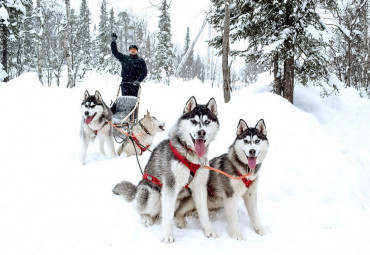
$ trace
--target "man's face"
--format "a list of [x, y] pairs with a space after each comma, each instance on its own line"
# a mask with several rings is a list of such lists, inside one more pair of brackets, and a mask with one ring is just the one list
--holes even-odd
[[134, 48], [130, 48], [132, 49], [129, 49], [130, 54], [132, 55], [136, 55], [138, 51]]

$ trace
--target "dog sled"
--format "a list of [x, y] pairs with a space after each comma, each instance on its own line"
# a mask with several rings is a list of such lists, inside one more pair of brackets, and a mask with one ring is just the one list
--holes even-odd
[[[126, 133], [130, 133], [132, 126], [138, 122], [138, 117], [140, 101], [141, 87], [139, 87], [138, 93], [138, 97], [132, 96], [119, 96], [121, 87], [119, 86], [116, 98], [114, 103], [112, 104], [111, 109], [113, 113], [112, 119], [112, 123], [119, 129]], [[117, 143], [122, 143], [127, 137], [121, 132], [115, 128], [113, 128], [113, 132], [114, 138]]]

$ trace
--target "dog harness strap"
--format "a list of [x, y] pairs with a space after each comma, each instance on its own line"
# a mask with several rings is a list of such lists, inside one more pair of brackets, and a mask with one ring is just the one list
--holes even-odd
[[159, 186], [162, 186], [163, 185], [161, 181], [155, 177], [151, 175], [147, 174], [149, 173], [144, 173], [143, 178], [144, 179], [149, 181]]
[[[177, 149], [173, 147], [172, 143], [170, 141], [170, 147], [172, 151], [176, 157], [177, 158], [190, 170], [190, 174], [191, 174], [193, 178], [195, 176], [196, 172], [200, 167], [200, 165], [199, 164], [195, 164], [191, 162], [186, 158], [182, 155], [180, 153]], [[191, 182], [191, 181], [183, 188], [188, 189], [189, 189], [189, 185]]]
[[191, 175], [194, 176], [196, 172], [200, 167], [200, 165], [199, 164], [195, 164], [191, 162], [186, 158], [182, 155], [180, 153], [177, 149], [173, 147], [172, 143], [170, 141], [170, 146], [172, 151], [177, 158], [186, 166], [187, 166], [190, 171]]
[[137, 138], [133, 136], [131, 136], [132, 138], [143, 153], [145, 151], [151, 146], [149, 145], [145, 146], [147, 147], [142, 146]]
[[[246, 187], [248, 188], [253, 182], [253, 181], [246, 178], [243, 178], [242, 180]], [[235, 167], [235, 170], [239, 176], [244, 176], [238, 171]]]

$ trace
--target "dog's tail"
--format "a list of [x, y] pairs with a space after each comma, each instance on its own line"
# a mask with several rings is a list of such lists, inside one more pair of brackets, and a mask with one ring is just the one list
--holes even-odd
[[120, 195], [124, 197], [126, 201], [131, 202], [134, 200], [137, 192], [137, 186], [128, 181], [124, 181], [120, 183], [119, 183], [113, 188], [112, 192], [116, 195]]

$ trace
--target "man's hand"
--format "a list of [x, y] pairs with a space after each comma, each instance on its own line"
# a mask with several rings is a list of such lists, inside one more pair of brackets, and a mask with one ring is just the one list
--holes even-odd
[[134, 81], [133, 84], [135, 86], [139, 86], [140, 84], [140, 82], [138, 81]]
[[117, 37], [116, 33], [112, 33], [111, 38], [112, 36], [112, 42], [116, 42], [117, 38]]

